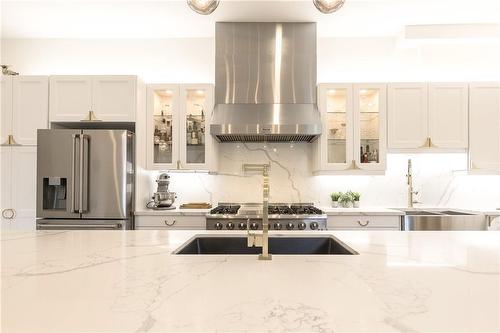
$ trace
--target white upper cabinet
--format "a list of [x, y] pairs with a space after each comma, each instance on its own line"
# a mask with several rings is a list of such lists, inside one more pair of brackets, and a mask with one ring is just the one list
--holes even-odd
[[49, 96], [48, 77], [44, 76], [16, 76], [6, 77], [5, 75], [2, 79], [2, 133], [1, 135], [2, 143], [6, 143], [10, 134], [17, 144], [26, 145], [36, 145], [37, 135], [37, 129], [48, 128], [48, 100]]
[[50, 76], [50, 122], [97, 121], [122, 122], [134, 122], [138, 103], [138, 80], [136, 76], [124, 76], [117, 75], [113, 76]]
[[204, 170], [211, 171], [215, 170], [216, 154], [213, 139], [209, 133], [210, 121], [214, 105], [213, 96], [213, 84], [191, 84], [187, 85], [165, 84], [148, 85], [147, 92], [147, 169], [160, 170]]
[[382, 171], [386, 169], [386, 153], [387, 139], [386, 134], [387, 130], [386, 126], [387, 122], [387, 89], [385, 84], [354, 84], [354, 154], [357, 167], [363, 170], [367, 170]]
[[92, 108], [92, 76], [50, 76], [50, 113], [50, 121], [53, 122], [63, 121], [74, 122], [83, 120], [87, 117]]
[[472, 173], [479, 173], [496, 174], [500, 173], [500, 83], [479, 83], [470, 85], [470, 108], [469, 113], [470, 122], [469, 126], [470, 130], [469, 135], [469, 168]]
[[385, 171], [386, 161], [386, 84], [320, 84], [318, 90], [318, 101], [323, 127], [321, 136], [314, 144], [314, 172], [362, 173], [369, 171]]
[[427, 84], [423, 83], [399, 83], [395, 84], [389, 84], [388, 89], [388, 148], [418, 148], [426, 146], [428, 135], [428, 97]]
[[98, 76], [93, 79], [92, 85], [93, 101], [93, 106], [92, 110], [98, 119], [105, 121], [118, 121], [131, 122], [135, 121], [135, 117], [137, 101], [137, 89], [136, 91], [137, 79], [135, 76]]
[[431, 146], [435, 148], [466, 149], [468, 146], [468, 113], [469, 91], [468, 83], [433, 83], [429, 85], [429, 136]]
[[392, 149], [415, 149], [426, 151], [430, 149], [439, 150], [466, 149], [468, 145], [468, 83], [397, 83], [389, 84], [388, 99], [388, 147]]

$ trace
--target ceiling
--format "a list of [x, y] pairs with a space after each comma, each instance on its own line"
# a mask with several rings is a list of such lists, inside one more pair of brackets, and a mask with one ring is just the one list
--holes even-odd
[[2, 0], [2, 38], [184, 38], [213, 37], [215, 21], [314, 21], [318, 23], [318, 34], [322, 37], [354, 37], [399, 36], [406, 25], [425, 24], [453, 24], [500, 23], [500, 0], [346, 0], [346, 4], [339, 12], [328, 15], [322, 14], [317, 11], [310, 0], [256, 0], [252, 1], [222, 0], [218, 9], [211, 16], [201, 16], [191, 11], [184, 1], [161, 0], [151, 1], [94, 0], [80, 1], [66, 0], [62, 1], [46, 0], [31, 1], [15, 0]]

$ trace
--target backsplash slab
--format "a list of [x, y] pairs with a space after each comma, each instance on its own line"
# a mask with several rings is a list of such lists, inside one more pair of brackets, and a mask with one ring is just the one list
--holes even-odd
[[[245, 175], [242, 171], [242, 163], [271, 163], [270, 180], [270, 202], [311, 202], [320, 206], [330, 206], [331, 202], [329, 194], [334, 191], [356, 191], [361, 193], [361, 207], [401, 207], [407, 205], [407, 194], [406, 175], [408, 157], [413, 160], [414, 187], [419, 193], [416, 197], [421, 206], [465, 208], [490, 208], [500, 206], [500, 176], [478, 176], [467, 175], [467, 153], [391, 154], [387, 155], [387, 169], [385, 175], [323, 175], [313, 176], [312, 171], [312, 145], [305, 143], [226, 143], [219, 145], [219, 170], [218, 174], [170, 172], [171, 180], [170, 189], [178, 194], [176, 204], [191, 202], [209, 202], [215, 205], [219, 202], [260, 202], [262, 198], [262, 175]], [[142, 202], [144, 206], [156, 189], [155, 180], [160, 171], [147, 171], [142, 173], [149, 179], [142, 181], [145, 185], [149, 184], [149, 190], [141, 190], [138, 205]], [[135, 207], [139, 211], [145, 207]]]

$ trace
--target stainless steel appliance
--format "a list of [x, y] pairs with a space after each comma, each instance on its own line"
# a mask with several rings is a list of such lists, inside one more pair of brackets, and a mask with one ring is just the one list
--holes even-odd
[[[276, 203], [270, 203], [268, 207], [268, 212], [269, 226], [270, 230], [293, 230], [297, 231], [312, 230], [327, 230], [327, 215], [311, 203], [298, 203], [294, 204]], [[232, 203], [220, 203], [217, 207], [211, 210], [206, 216], [206, 230], [247, 230], [247, 226], [250, 230], [262, 230], [262, 211], [263, 207], [262, 203], [246, 203], [242, 204]]]
[[176, 193], [169, 191], [170, 177], [167, 173], [163, 173], [159, 175], [157, 181], [156, 179], [157, 185], [157, 190], [154, 194], [151, 201], [147, 203], [147, 208], [155, 209], [160, 210], [170, 209], [174, 209], [173, 203], [175, 202], [176, 197]]
[[209, 132], [221, 142], [242, 141], [250, 142], [267, 141], [283, 142], [294, 141], [311, 142], [319, 136], [322, 128], [319, 111], [317, 110], [316, 87], [317, 68], [316, 57], [316, 23], [300, 22], [279, 23], [217, 22], [215, 44], [216, 42], [215, 109]]
[[134, 134], [125, 130], [84, 130], [59, 129], [55, 130], [38, 130], [37, 167], [37, 229], [133, 229], [133, 202], [135, 170]]
[[402, 230], [413, 231], [432, 231], [449, 230], [456, 231], [479, 230], [487, 230], [488, 226], [488, 223], [485, 215], [477, 212], [445, 209], [403, 209], [402, 211], [406, 214], [402, 216]]

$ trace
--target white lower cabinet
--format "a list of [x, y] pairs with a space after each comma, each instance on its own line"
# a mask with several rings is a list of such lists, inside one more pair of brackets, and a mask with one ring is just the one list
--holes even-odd
[[36, 159], [37, 147], [22, 147], [0, 147], [1, 171], [1, 200], [0, 204], [1, 218], [1, 230], [36, 230], [36, 225], [35, 221], [36, 215]]
[[174, 215], [154, 216], [141, 216], [135, 216], [135, 229], [143, 230], [152, 229], [186, 230], [205, 230], [206, 226], [206, 220], [205, 216], [201, 215], [185, 216]]
[[360, 230], [364, 229], [369, 230], [401, 230], [401, 220], [400, 216], [371, 216], [363, 215], [343, 216], [330, 215], [328, 218], [328, 230]]

